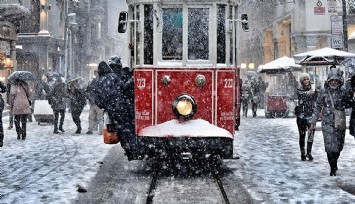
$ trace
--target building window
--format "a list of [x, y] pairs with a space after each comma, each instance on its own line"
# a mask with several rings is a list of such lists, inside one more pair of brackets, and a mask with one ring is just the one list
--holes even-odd
[[188, 59], [191, 60], [208, 60], [209, 56], [209, 9], [207, 8], [189, 8], [188, 11]]
[[162, 46], [162, 59], [165, 60], [180, 60], [182, 59], [183, 25], [183, 19], [182, 8], [165, 8], [167, 9], [163, 9], [163, 23]]

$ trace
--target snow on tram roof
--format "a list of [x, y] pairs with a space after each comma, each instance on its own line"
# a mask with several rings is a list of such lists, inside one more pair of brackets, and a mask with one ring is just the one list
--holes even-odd
[[222, 137], [233, 138], [233, 135], [228, 131], [222, 128], [216, 126], [202, 119], [191, 120], [183, 122], [179, 122], [176, 118], [172, 120], [168, 121], [157, 125], [144, 128], [140, 133], [141, 136], [146, 136], [148, 137], [152, 135], [156, 137], [187, 137], [185, 136], [194, 137]]

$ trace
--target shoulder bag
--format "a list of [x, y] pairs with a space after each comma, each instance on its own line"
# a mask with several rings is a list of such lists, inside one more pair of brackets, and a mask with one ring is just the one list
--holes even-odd
[[335, 109], [333, 99], [329, 91], [328, 92], [331, 102], [333, 108], [334, 118], [334, 127], [337, 129], [341, 130], [345, 130], [346, 128], [346, 120], [345, 111], [343, 110], [337, 110]]

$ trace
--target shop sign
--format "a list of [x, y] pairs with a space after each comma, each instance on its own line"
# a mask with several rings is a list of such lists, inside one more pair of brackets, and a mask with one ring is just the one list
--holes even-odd
[[15, 40], [17, 40], [16, 30], [14, 26], [12, 24], [5, 22], [0, 22], [0, 39]]

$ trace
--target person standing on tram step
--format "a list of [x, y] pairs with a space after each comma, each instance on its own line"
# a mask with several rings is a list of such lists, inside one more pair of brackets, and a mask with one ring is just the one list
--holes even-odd
[[[63, 125], [65, 117], [66, 101], [66, 89], [64, 80], [62, 77], [58, 77], [55, 82], [52, 89], [48, 95], [49, 101], [54, 114], [54, 118], [53, 122], [54, 128], [53, 134], [59, 134], [59, 130], [62, 132], [65, 132], [64, 128], [63, 130]], [[58, 119], [59, 121], [59, 128], [58, 127]], [[60, 120], [59, 120], [59, 116], [60, 116]]]
[[69, 99], [72, 119], [78, 129], [75, 132], [75, 134], [80, 134], [82, 130], [80, 116], [86, 104], [86, 99], [84, 90], [80, 88], [79, 79], [69, 82], [68, 81], [67, 94], [67, 95]]
[[20, 140], [22, 136], [22, 140], [26, 140], [26, 123], [28, 116], [31, 112], [30, 104], [29, 103], [30, 91], [28, 85], [25, 81], [17, 79], [16, 79], [12, 85], [11, 86], [11, 90], [9, 95], [10, 109], [12, 112], [14, 116], [14, 121], [17, 134], [17, 139]]
[[97, 82], [95, 91], [94, 95], [95, 99], [95, 103], [106, 112], [107, 112], [111, 120], [116, 124], [117, 134], [121, 138], [120, 142], [122, 147], [125, 151], [125, 154], [129, 160], [137, 159], [138, 157], [137, 139], [134, 133], [133, 135], [131, 130], [132, 123], [126, 118], [130, 111], [130, 110], [126, 108], [126, 103], [123, 96], [123, 92], [122, 87], [123, 87], [121, 78], [116, 75], [105, 61], [101, 61], [98, 66], [98, 73], [99, 77]]
[[[3, 147], [4, 133], [3, 129], [2, 116], [5, 104], [4, 100], [3, 99], [1, 94], [0, 95], [0, 148]], [[5, 93], [7, 89], [5, 85], [1, 80], [0, 83], [0, 93], [4, 93]]]
[[[310, 77], [308, 73], [301, 73], [299, 78], [299, 82], [301, 85], [297, 90], [297, 97], [299, 103], [297, 109], [298, 110], [296, 115], [297, 117], [296, 121], [297, 123], [299, 135], [299, 145], [301, 153], [301, 161], [305, 161], [307, 157], [311, 161], [314, 159], [311, 153], [312, 149], [314, 134], [315, 130], [310, 128], [313, 111], [318, 94], [318, 90], [311, 90], [311, 84]], [[307, 148], [307, 154], [305, 151], [305, 140], [307, 131], [308, 131]]]
[[350, 107], [354, 103], [353, 99], [353, 95], [351, 95], [349, 90], [347, 90], [342, 86], [344, 82], [343, 73], [340, 69], [334, 68], [330, 70], [330, 71], [327, 77], [327, 81], [325, 82], [324, 89], [322, 89], [318, 95], [315, 108], [312, 117], [312, 123], [311, 127], [313, 130], [321, 113], [322, 113], [322, 132], [324, 139], [324, 143], [325, 149], [330, 167], [330, 176], [336, 176], [336, 172], [338, 169], [337, 162], [341, 152], [343, 150], [345, 139], [345, 134], [346, 128], [340, 129], [335, 128], [335, 124], [334, 115], [335, 110], [345, 111], [345, 109]]

